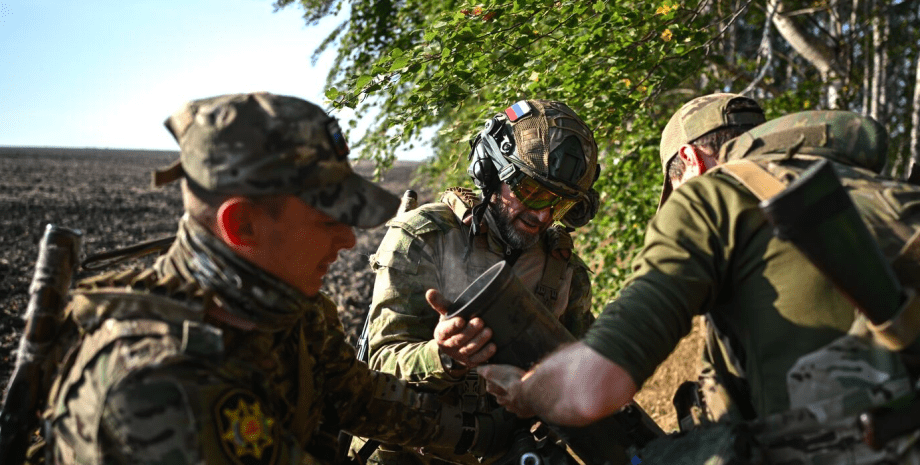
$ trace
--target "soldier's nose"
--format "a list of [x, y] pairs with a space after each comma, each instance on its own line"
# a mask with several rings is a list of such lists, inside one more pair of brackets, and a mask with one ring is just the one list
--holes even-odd
[[550, 221], [552, 217], [552, 207], [547, 207], [541, 210], [535, 210], [534, 212], [537, 218], [541, 224], [546, 223]]
[[350, 249], [356, 245], [356, 237], [352, 227], [347, 225], [342, 224], [336, 236], [337, 241], [333, 246], [339, 249]]

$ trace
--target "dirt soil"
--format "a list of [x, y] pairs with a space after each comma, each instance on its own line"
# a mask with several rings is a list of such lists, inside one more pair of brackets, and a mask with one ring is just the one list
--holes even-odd
[[[84, 231], [84, 252], [91, 254], [127, 246], [145, 240], [172, 235], [182, 211], [178, 187], [174, 185], [159, 189], [151, 187], [149, 173], [153, 168], [169, 164], [178, 157], [176, 152], [0, 147], [0, 382], [5, 387], [15, 359], [14, 353], [24, 325], [22, 318], [28, 302], [28, 289], [37, 255], [37, 245], [48, 223]], [[375, 250], [384, 233], [384, 227], [371, 230], [356, 230], [357, 244], [353, 249], [342, 251], [325, 278], [324, 292], [332, 297], [339, 306], [341, 319], [352, 343], [356, 340], [371, 298], [373, 276], [368, 266], [368, 258]], [[698, 323], [693, 331], [647, 383], [636, 399], [666, 431], [677, 428], [670, 397], [681, 381], [695, 377], [702, 343]], [[385, 175], [382, 185], [399, 196], [408, 187], [416, 163], [400, 162]], [[358, 172], [368, 176], [373, 168], [367, 163], [356, 166]], [[429, 201], [431, 196], [421, 190], [420, 201]], [[76, 279], [91, 275], [82, 271]]]

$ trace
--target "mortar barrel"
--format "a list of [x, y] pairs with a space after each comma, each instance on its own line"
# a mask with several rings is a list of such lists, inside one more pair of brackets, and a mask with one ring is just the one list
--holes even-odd
[[460, 316], [467, 320], [479, 316], [493, 332], [492, 341], [497, 347], [497, 353], [490, 359], [490, 363], [509, 364], [527, 369], [561, 344], [575, 341], [575, 339], [534, 293], [528, 290], [505, 262], [499, 262], [491, 267], [465, 289], [449, 309], [448, 317]]

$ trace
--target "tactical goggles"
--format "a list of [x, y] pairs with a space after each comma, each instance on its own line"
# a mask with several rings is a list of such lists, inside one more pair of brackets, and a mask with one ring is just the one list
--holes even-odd
[[552, 207], [553, 220], [557, 221], [562, 219], [569, 210], [573, 206], [580, 200], [576, 198], [566, 198], [554, 192], [528, 176], [522, 176], [520, 180], [516, 184], [511, 185], [511, 189], [516, 198], [524, 205], [530, 209], [535, 210], [542, 210], [548, 207]]

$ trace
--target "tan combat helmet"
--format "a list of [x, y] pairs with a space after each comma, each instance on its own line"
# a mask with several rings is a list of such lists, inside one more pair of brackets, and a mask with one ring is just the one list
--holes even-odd
[[469, 174], [484, 193], [497, 190], [500, 181], [516, 187], [525, 177], [535, 180], [549, 190], [570, 201], [571, 206], [556, 219], [571, 227], [583, 226], [595, 215], [598, 205], [598, 196], [592, 187], [599, 174], [598, 153], [592, 130], [564, 103], [547, 100], [521, 100], [487, 121], [483, 130], [471, 143]]
[[672, 191], [672, 187], [667, 173], [669, 161], [675, 156], [682, 145], [687, 144], [715, 130], [734, 126], [745, 127], [753, 127], [765, 122], [764, 112], [756, 101], [738, 94], [726, 93], [717, 93], [693, 99], [685, 104], [671, 117], [662, 134], [660, 144], [660, 156], [664, 178], [661, 197], [658, 206], [659, 210]]

